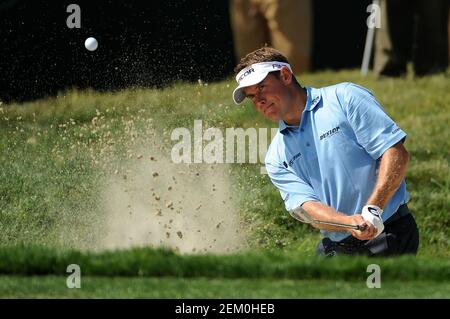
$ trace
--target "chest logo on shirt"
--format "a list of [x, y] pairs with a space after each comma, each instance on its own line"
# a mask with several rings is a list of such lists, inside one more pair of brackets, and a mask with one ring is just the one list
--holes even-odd
[[284, 167], [287, 168], [289, 167], [287, 166], [292, 166], [292, 165], [296, 159], [298, 159], [301, 155], [301, 153], [298, 153], [292, 157], [293, 158], [289, 160], [289, 164], [284, 161], [283, 162]]
[[322, 140], [327, 138], [333, 135], [338, 133], [340, 131], [340, 127], [338, 126], [320, 135], [320, 139], [322, 142]]

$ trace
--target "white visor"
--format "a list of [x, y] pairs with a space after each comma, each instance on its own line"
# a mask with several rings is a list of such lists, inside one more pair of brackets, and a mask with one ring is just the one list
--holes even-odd
[[238, 86], [233, 92], [233, 99], [236, 104], [242, 103], [246, 96], [244, 92], [243, 88], [257, 84], [265, 79], [268, 73], [281, 70], [282, 67], [286, 67], [292, 72], [291, 66], [287, 63], [274, 61], [257, 63], [256, 63], [249, 66], [243, 69], [236, 75], [236, 79]]

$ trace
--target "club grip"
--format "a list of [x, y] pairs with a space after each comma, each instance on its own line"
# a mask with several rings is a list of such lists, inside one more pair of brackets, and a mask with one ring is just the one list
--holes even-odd
[[362, 231], [364, 231], [366, 229], [366, 225], [357, 225], [357, 230]]

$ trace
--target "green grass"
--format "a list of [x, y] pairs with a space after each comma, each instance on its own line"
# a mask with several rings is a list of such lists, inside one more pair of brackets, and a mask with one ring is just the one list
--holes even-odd
[[[49, 268], [62, 252], [77, 248], [88, 253], [103, 236], [101, 225], [106, 221], [101, 208], [106, 200], [99, 191], [113, 174], [122, 175], [136, 164], [137, 149], [147, 149], [149, 144], [156, 142], [161, 145], [160, 153], [169, 155], [174, 142], [170, 140], [170, 132], [177, 127], [186, 127], [191, 130], [195, 119], [203, 119], [203, 129], [216, 126], [222, 130], [228, 127], [276, 127], [265, 120], [247, 103], [238, 107], [232, 105], [231, 94], [234, 84], [231, 79], [223, 82], [204, 85], [179, 83], [163, 90], [143, 89], [138, 88], [111, 93], [101, 93], [93, 91], [63, 91], [55, 97], [19, 104], [0, 105], [0, 254], [11, 248], [35, 245], [48, 248], [45, 254], [56, 259], [38, 258], [44, 268]], [[421, 296], [430, 277], [423, 277], [414, 285], [414, 269], [433, 269], [432, 264], [443, 265], [450, 255], [450, 240], [448, 236], [450, 224], [450, 130], [450, 81], [443, 75], [414, 79], [410, 78], [377, 80], [372, 76], [361, 78], [357, 71], [329, 72], [303, 75], [298, 80], [308, 86], [319, 87], [345, 81], [355, 82], [371, 89], [390, 116], [408, 133], [406, 146], [412, 156], [406, 179], [411, 198], [409, 206], [417, 220], [421, 237], [418, 264], [411, 262], [405, 264], [411, 285], [411, 295]], [[239, 201], [241, 223], [248, 233], [246, 247], [256, 254], [261, 251], [282, 251], [288, 256], [304, 258], [305, 269], [314, 265], [314, 248], [320, 236], [317, 231], [290, 218], [285, 212], [281, 198], [266, 175], [260, 175], [260, 164], [234, 164], [229, 171], [235, 187], [231, 190]], [[10, 265], [27, 265], [28, 251], [22, 256], [17, 252], [2, 255], [0, 265], [11, 270], [2, 273], [14, 274]], [[112, 253], [109, 257], [92, 257], [94, 261], [104, 258], [125, 271], [136, 268], [120, 253]], [[191, 264], [192, 259], [171, 256], [173, 270], [180, 263], [190, 267], [209, 264], [202, 259]], [[259, 262], [274, 262], [261, 257], [236, 259], [246, 265], [257, 268]], [[448, 286], [435, 282], [436, 294], [448, 295]], [[101, 271], [93, 273], [92, 281], [105, 282], [101, 287], [107, 287], [106, 279], [95, 277], [105, 275]], [[11, 277], [9, 287], [16, 287], [22, 277]], [[250, 294], [250, 290], [229, 289], [229, 293]], [[53, 277], [40, 277], [50, 285], [57, 280]], [[100, 288], [91, 296], [101, 296], [108, 288]], [[223, 285], [231, 287], [238, 281], [223, 280]], [[176, 279], [167, 279], [167, 285], [175, 285]], [[236, 273], [246, 272], [246, 268], [235, 268]], [[332, 285], [338, 279], [330, 277], [327, 282]], [[312, 285], [309, 293], [315, 295], [316, 285]], [[289, 286], [291, 282], [283, 280], [280, 284]], [[11, 289], [6, 294], [13, 297], [15, 291]], [[26, 291], [17, 289], [17, 297]], [[129, 285], [124, 277], [122, 287]], [[219, 279], [216, 291], [221, 291]], [[8, 282], [8, 277], [3, 277], [2, 282]], [[216, 269], [210, 277], [219, 274]], [[129, 296], [139, 295], [137, 290]], [[117, 297], [122, 293], [117, 287]], [[37, 290], [30, 295], [40, 295]], [[196, 295], [191, 290], [186, 295]], [[225, 258], [221, 262], [233, 262]], [[157, 296], [162, 290], [149, 296]], [[163, 280], [146, 278], [141, 280]], [[43, 296], [51, 292], [42, 291]], [[366, 296], [363, 288], [361, 296]]]
[[[0, 297], [14, 298], [446, 298], [450, 297], [450, 262], [447, 258], [427, 257], [371, 258], [363, 257], [338, 257], [330, 259], [303, 256], [281, 251], [251, 251], [230, 255], [191, 255], [181, 256], [169, 250], [145, 248], [94, 253], [38, 247], [28, 247], [18, 246], [0, 248]], [[73, 264], [79, 265], [82, 289], [68, 289], [65, 284], [68, 277], [67, 266]], [[381, 289], [369, 289], [366, 284], [367, 278], [374, 272], [366, 270], [372, 263], [380, 266]]]
[[81, 288], [68, 289], [66, 285], [66, 277], [48, 276], [19, 277], [14, 276], [0, 276], [0, 298], [160, 298], [270, 298], [385, 298], [450, 298], [450, 282], [438, 282], [416, 281], [412, 282], [396, 281], [382, 282], [381, 288], [369, 289], [364, 281], [356, 282], [349, 281], [266, 279], [255, 280], [249, 279], [171, 278], [140, 278], [118, 277], [81, 277]]
[[19, 275], [65, 275], [68, 264], [78, 264], [84, 274], [90, 276], [152, 276], [230, 278], [288, 278], [292, 279], [361, 280], [367, 277], [367, 265], [372, 264], [378, 264], [382, 270], [384, 278], [388, 280], [445, 280], [450, 281], [450, 262], [447, 258], [431, 257], [417, 257], [405, 256], [392, 258], [342, 257], [329, 259], [315, 256], [298, 255], [289, 252], [275, 251], [246, 251], [229, 255], [206, 254], [200, 255], [180, 255], [170, 250], [164, 249], [140, 248], [100, 252], [85, 252], [39, 247], [9, 246], [0, 249], [0, 274]]

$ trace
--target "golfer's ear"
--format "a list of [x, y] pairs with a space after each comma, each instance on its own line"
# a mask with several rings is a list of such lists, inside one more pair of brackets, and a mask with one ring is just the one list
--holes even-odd
[[280, 71], [280, 79], [286, 84], [290, 84], [292, 81], [292, 74], [288, 68], [284, 66], [283, 66]]

